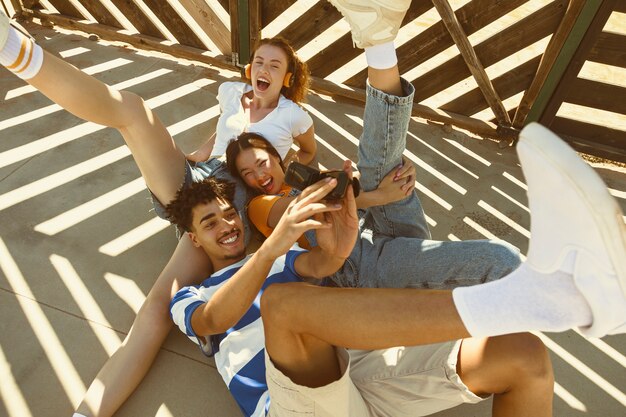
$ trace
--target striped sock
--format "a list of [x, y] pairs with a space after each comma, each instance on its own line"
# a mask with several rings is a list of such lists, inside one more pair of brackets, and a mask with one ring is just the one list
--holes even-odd
[[0, 63], [19, 77], [25, 80], [33, 78], [40, 71], [43, 61], [43, 49], [38, 45], [29, 37], [23, 34], [14, 28], [9, 26], [6, 42], [0, 52]]

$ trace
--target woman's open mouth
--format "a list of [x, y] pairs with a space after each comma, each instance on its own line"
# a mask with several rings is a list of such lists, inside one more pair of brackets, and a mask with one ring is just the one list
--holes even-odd
[[271, 177], [259, 184], [263, 191], [267, 194], [271, 194], [271, 191], [273, 187], [274, 182], [272, 177]]
[[264, 91], [268, 89], [270, 84], [270, 81], [265, 78], [261, 77], [257, 78], [257, 89], [260, 91]]

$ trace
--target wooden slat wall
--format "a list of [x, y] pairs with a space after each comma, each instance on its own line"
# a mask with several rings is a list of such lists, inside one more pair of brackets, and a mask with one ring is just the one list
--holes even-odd
[[[572, 67], [564, 75], [559, 86], [540, 121], [558, 133], [568, 136], [573, 144], [583, 151], [597, 155], [626, 162], [626, 80], [621, 80], [621, 86], [611, 80], [589, 79], [589, 74], [584, 78], [578, 72], [585, 62], [589, 62], [626, 68], [626, 35], [603, 30], [605, 18], [615, 13], [625, 13], [626, 9], [622, 0], [605, 3], [598, 12], [596, 17], [605, 15], [597, 22], [592, 23], [591, 29], [597, 24], [599, 33], [590, 39], [586, 36], [581, 44], [581, 54], [575, 56]], [[555, 113], [565, 104], [574, 104], [588, 109], [588, 113], [593, 115], [593, 120], [578, 120], [565, 112], [561, 114]], [[615, 114], [598, 113], [594, 110], [601, 110]]]
[[[523, 94], [532, 84], [540, 64], [542, 51], [527, 54], [523, 61], [516, 60], [489, 80], [483, 77], [491, 68], [519, 55], [541, 40], [543, 46], [561, 23], [568, 7], [577, 0], [463, 0], [435, 1], [440, 12], [446, 14], [446, 24], [442, 21], [432, 0], [413, 0], [400, 33], [411, 33], [411, 39], [401, 41], [397, 49], [400, 69], [416, 87], [414, 114], [440, 122], [454, 124], [482, 135], [507, 140], [515, 130], [508, 127], [515, 115]], [[238, 27], [246, 24], [253, 44], [260, 29], [262, 36], [279, 35], [289, 39], [296, 49], [308, 50], [307, 61], [313, 76], [313, 86], [321, 91], [363, 100], [366, 72], [361, 50], [353, 48], [350, 34], [337, 29], [335, 25], [341, 18], [340, 14], [327, 0], [248, 0], [249, 22], [238, 22], [236, 16], [224, 19], [241, 6], [238, 0], [142, 0], [173, 37], [169, 38], [144, 12], [135, 0], [110, 0], [137, 31], [119, 31], [124, 26], [99, 0], [78, 0], [96, 20], [89, 21], [69, 0], [48, 0], [60, 13], [53, 13], [49, 10], [25, 11], [26, 17], [44, 17], [56, 24], [95, 33], [104, 38], [126, 41], [136, 46], [159, 50], [187, 58], [233, 68], [231, 54], [239, 51], [239, 43], [233, 44], [239, 33]], [[626, 88], [578, 78], [572, 86], [568, 102], [624, 114]], [[626, 36], [617, 33], [601, 32], [587, 58], [590, 62], [626, 68]], [[626, 156], [625, 132], [618, 129], [607, 128], [597, 130], [597, 138], [585, 137], [588, 149], [596, 140], [603, 148], [621, 146]], [[563, 133], [587, 134], [592, 128], [580, 128], [580, 120], [570, 126], [562, 117], [557, 117], [552, 127]], [[188, 16], [198, 25], [215, 46], [208, 46], [194, 30]], [[614, 10], [626, 14], [626, 2], [616, 0]], [[489, 36], [482, 35], [485, 28], [492, 24], [501, 26]], [[454, 30], [456, 42], [464, 51], [463, 56], [454, 49], [455, 41], [448, 30]], [[331, 41], [324, 40], [321, 47], [311, 48], [312, 42], [320, 42], [323, 36], [332, 36]], [[181, 16], [172, 5], [178, 3], [189, 15]], [[279, 22], [279, 33], [267, 33], [268, 28]], [[305, 11], [299, 13], [284, 13], [294, 5]], [[525, 115], [532, 104], [530, 100], [521, 114]], [[483, 40], [467, 42], [477, 35]], [[470, 71], [467, 62], [479, 69]], [[446, 2], [455, 14], [451, 16]], [[498, 119], [490, 109], [496, 109]], [[522, 125], [516, 119], [515, 128]], [[0, 0], [6, 3], [14, 0]]]

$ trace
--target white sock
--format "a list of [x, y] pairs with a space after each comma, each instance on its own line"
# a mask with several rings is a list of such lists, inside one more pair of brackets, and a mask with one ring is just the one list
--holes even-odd
[[391, 41], [386, 43], [375, 45], [364, 49], [368, 66], [375, 69], [387, 69], [395, 66], [398, 62], [395, 47], [393, 41]]
[[0, 63], [19, 77], [25, 80], [32, 78], [38, 73], [41, 68], [43, 61], [43, 49], [33, 41], [33, 40], [12, 27], [9, 27], [8, 37], [4, 47], [0, 52]]
[[72, 417], [86, 417], [85, 415], [78, 413], [74, 413]]
[[477, 286], [457, 288], [453, 290], [454, 303], [467, 330], [474, 337], [484, 337], [528, 331], [548, 331], [559, 332], [575, 327], [585, 327], [592, 323], [592, 314], [588, 304], [575, 285], [570, 274], [560, 271], [547, 275], [536, 272], [524, 264], [520, 268], [500, 280]]

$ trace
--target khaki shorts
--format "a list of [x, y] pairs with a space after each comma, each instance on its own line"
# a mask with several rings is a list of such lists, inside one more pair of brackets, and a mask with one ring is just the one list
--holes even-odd
[[372, 351], [347, 350], [340, 348], [336, 350], [342, 373], [341, 378], [323, 387], [311, 388], [297, 385], [275, 367], [266, 352], [266, 370], [270, 399], [269, 417], [370, 417], [385, 416], [402, 417], [427, 415], [465, 403], [477, 403], [484, 399], [469, 391], [456, 372], [456, 364], [461, 341], [414, 347], [401, 347]]

